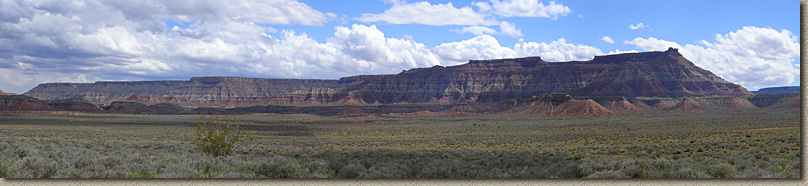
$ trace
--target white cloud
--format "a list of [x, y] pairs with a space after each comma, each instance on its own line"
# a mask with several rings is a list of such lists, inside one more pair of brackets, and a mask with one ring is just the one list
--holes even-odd
[[794, 80], [794, 76], [799, 74], [799, 70], [792, 65], [794, 58], [799, 57], [799, 44], [796, 36], [787, 30], [778, 31], [770, 28], [761, 28], [750, 26], [746, 26], [736, 31], [723, 35], [717, 34], [714, 42], [701, 41], [699, 46], [689, 44], [682, 46], [677, 43], [653, 38], [636, 38], [624, 43], [634, 45], [645, 50], [664, 50], [668, 47], [678, 47], [681, 54], [695, 64], [714, 73], [727, 80], [748, 87], [767, 86], [791, 84]]
[[489, 26], [498, 24], [497, 17], [540, 17], [549, 18], [554, 20], [571, 12], [570, 8], [561, 4], [557, 4], [553, 1], [546, 5], [538, 0], [511, 0], [507, 1], [491, 0], [491, 4], [484, 2], [474, 2], [470, 5], [477, 7], [477, 11], [468, 6], [457, 8], [450, 2], [443, 4], [434, 4], [424, 1], [413, 3], [408, 3], [396, 0], [384, 0], [385, 3], [393, 5], [382, 13], [375, 14], [367, 13], [355, 19], [366, 23], [383, 22], [391, 24], [420, 24], [437, 26], [450, 25], [462, 25], [477, 26], [482, 25]]
[[609, 55], [616, 54], [631, 53], [638, 53], [638, 51], [636, 50], [623, 51], [618, 49], [613, 50], [615, 51], [611, 51], [607, 54]]
[[[268, 27], [266, 24], [322, 25], [338, 16], [332, 13], [322, 13], [300, 2], [287, 0], [253, 1], [239, 1], [235, 3], [222, 3], [218, 1], [87, 1], [38, 1], [5, 3], [0, 10], [0, 83], [0, 91], [22, 93], [43, 82], [90, 82], [102, 80], [139, 80], [184, 79], [195, 76], [242, 76], [274, 78], [336, 78], [360, 74], [383, 74], [396, 73], [409, 68], [459, 64], [471, 59], [488, 59], [539, 55], [548, 60], [589, 59], [600, 51], [588, 46], [568, 44], [562, 39], [551, 43], [521, 42], [513, 47], [504, 47], [492, 36], [496, 31], [477, 28], [482, 35], [463, 41], [447, 43], [431, 48], [416, 42], [410, 37], [405, 39], [389, 38], [375, 26], [355, 25], [334, 27], [334, 34], [323, 42], [319, 42], [302, 33]], [[479, 25], [501, 25], [502, 34], [518, 33], [519, 29], [507, 22], [495, 21], [491, 15], [483, 15], [482, 20], [468, 22], [471, 33]], [[463, 13], [480, 14], [467, 7], [453, 9]], [[165, 21], [178, 22], [186, 26], [169, 26]], [[415, 6], [429, 3], [402, 4], [392, 6]], [[448, 4], [434, 6], [446, 9], [454, 7]]]
[[601, 38], [601, 40], [607, 43], [614, 43], [613, 39], [607, 36], [605, 36]]
[[652, 37], [645, 39], [647, 38], [639, 38], [639, 37], [634, 39], [629, 41], [629, 40], [624, 41], [625, 44], [630, 44], [649, 51], [663, 51], [667, 50], [669, 47], [678, 48], [682, 48], [680, 45], [674, 42], [662, 40]]
[[491, 10], [492, 9], [491, 5], [485, 2], [475, 2], [471, 4], [477, 7], [478, 7], [478, 12], [487, 12]]
[[374, 26], [355, 25], [350, 28], [338, 26], [333, 37], [328, 39], [328, 44], [335, 46], [340, 51], [350, 56], [359, 61], [367, 61], [379, 66], [370, 68], [377, 72], [392, 73], [401, 70], [415, 67], [432, 66], [440, 64], [436, 56], [432, 54], [425, 45], [413, 41], [393, 38], [385, 38], [383, 33]]
[[292, 0], [269, 0], [265, 1], [247, 0], [221, 1], [208, 0], [198, 1], [177, 1], [145, 0], [138, 1], [85, 2], [87, 8], [93, 11], [114, 9], [130, 20], [138, 20], [158, 18], [168, 18], [172, 20], [187, 22], [194, 22], [200, 19], [212, 21], [227, 21], [250, 22], [268, 24], [290, 24], [313, 25], [322, 25], [328, 20], [329, 16], [325, 13], [316, 10], [303, 3]]
[[580, 60], [592, 60], [594, 56], [604, 54], [600, 50], [594, 47], [583, 45], [578, 45], [566, 43], [566, 40], [562, 38], [552, 42], [548, 43], [527, 42], [521, 41], [515, 44], [513, 48], [503, 47], [499, 43], [494, 37], [487, 35], [481, 35], [470, 39], [458, 42], [444, 43], [431, 50], [443, 60], [455, 62], [457, 64], [467, 62], [468, 60], [489, 59], [512, 58], [534, 56], [540, 56], [543, 60], [554, 62]]
[[394, 4], [391, 8], [380, 14], [372, 14], [366, 13], [355, 19], [359, 21], [368, 23], [375, 22], [385, 22], [391, 24], [419, 24], [439, 26], [446, 25], [496, 25], [498, 22], [488, 17], [487, 15], [476, 12], [470, 7], [455, 8], [451, 2], [444, 4], [432, 4], [425, 2]]
[[491, 0], [493, 14], [505, 17], [540, 17], [549, 18], [555, 20], [560, 16], [564, 16], [571, 12], [570, 8], [561, 4], [557, 4], [553, 1], [546, 5], [538, 0], [506, 0], [508, 1]]
[[498, 41], [494, 37], [487, 35], [481, 35], [467, 40], [456, 42], [444, 43], [431, 50], [442, 59], [455, 62], [455, 64], [465, 63], [469, 60], [487, 59], [508, 58], [516, 57], [517, 53], [513, 49], [501, 46]]
[[389, 4], [399, 4], [404, 3], [400, 0], [383, 0], [384, 3]]
[[633, 25], [629, 25], [629, 28], [633, 30], [635, 30], [645, 28], [650, 28], [650, 26], [648, 25], [646, 25], [642, 23], [639, 23], [635, 25], [631, 24]]
[[15, 69], [0, 68], [0, 82], [4, 82], [0, 87], [3, 92], [21, 94], [26, 92], [38, 84], [44, 82], [62, 82], [85, 83], [93, 82], [103, 80], [111, 80], [109, 79], [104, 79], [84, 74], [66, 73], [56, 72], [58, 71], [52, 71], [44, 73], [37, 73], [33, 74], [27, 71]]
[[504, 21], [502, 21], [500, 25], [500, 29], [503, 34], [513, 37], [520, 37], [524, 35], [521, 33], [521, 29], [517, 29], [513, 23], [509, 23]]
[[604, 53], [599, 49], [591, 46], [570, 44], [565, 42], [567, 41], [563, 37], [550, 43], [522, 42], [516, 43], [514, 48], [519, 56], [540, 56], [543, 60], [555, 62], [564, 61], [571, 61], [575, 60], [579, 61], [588, 60], [592, 60], [597, 55], [601, 55]]
[[467, 27], [464, 27], [460, 30], [454, 30], [454, 31], [462, 34], [465, 33], [471, 33], [475, 35], [493, 34], [497, 33], [495, 30], [487, 27], [479, 26], [471, 26]]

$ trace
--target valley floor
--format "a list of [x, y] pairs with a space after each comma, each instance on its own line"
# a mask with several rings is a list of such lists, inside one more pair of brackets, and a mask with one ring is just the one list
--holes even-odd
[[151, 115], [95, 114], [72, 112], [0, 112], [0, 177], [9, 178], [585, 178], [800, 178], [800, 111], [757, 109], [751, 111], [735, 112], [725, 111], [709, 113], [650, 112], [591, 117], [542, 117], [531, 115], [512, 115], [494, 114], [453, 117], [390, 117], [376, 116], [346, 117], [299, 114], [282, 115], [268, 114], [235, 115], [245, 129], [252, 132], [256, 147], [233, 155], [216, 157], [203, 153], [192, 143], [199, 115]]

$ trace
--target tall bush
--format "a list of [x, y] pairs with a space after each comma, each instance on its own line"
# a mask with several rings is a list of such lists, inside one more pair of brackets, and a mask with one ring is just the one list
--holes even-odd
[[245, 148], [248, 150], [254, 146], [252, 137], [249, 132], [242, 129], [239, 124], [239, 119], [235, 117], [231, 118], [227, 116], [216, 116], [214, 117], [203, 117], [201, 121], [197, 122], [196, 138], [195, 138], [193, 143], [203, 151], [215, 156], [224, 156], [232, 154], [241, 148]]

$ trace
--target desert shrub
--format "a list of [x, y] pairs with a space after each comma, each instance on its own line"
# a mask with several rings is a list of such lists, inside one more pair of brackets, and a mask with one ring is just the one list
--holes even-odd
[[738, 177], [738, 174], [734, 167], [734, 166], [731, 165], [726, 163], [722, 163], [717, 165], [707, 166], [705, 171], [710, 175], [713, 177], [718, 178], [734, 178]]
[[352, 163], [341, 168], [338, 173], [339, 177], [346, 178], [355, 178], [359, 177], [362, 173], [366, 171], [366, 170], [365, 166], [360, 163]]
[[[582, 162], [584, 163], [579, 164], [578, 168], [583, 175], [590, 175], [594, 174], [598, 172], [603, 172], [613, 170], [620, 170], [624, 168], [628, 163], [625, 159], [607, 156], [587, 161]], [[601, 178], [600, 176], [595, 178]]]
[[752, 168], [754, 169], [745, 169], [745, 170], [741, 172], [742, 177], [747, 178], [777, 178], [776, 174], [766, 170], [760, 169], [756, 169]]
[[680, 168], [674, 172], [670, 178], [712, 178], [714, 177], [706, 173], [689, 168]]
[[254, 140], [247, 131], [243, 130], [238, 123], [240, 119], [236, 118], [230, 118], [227, 116], [208, 117], [206, 120], [197, 122], [196, 138], [192, 142], [204, 152], [216, 156], [224, 156], [232, 154], [239, 150], [240, 148], [245, 147], [249, 150], [253, 146], [252, 142]]
[[255, 167], [255, 171], [257, 174], [265, 176], [269, 178], [300, 178], [305, 176], [306, 172], [296, 159], [294, 159], [282, 156], [275, 156], [266, 161], [262, 162]]
[[314, 178], [327, 178], [336, 176], [334, 171], [330, 169], [329, 164], [329, 163], [323, 160], [316, 160], [318, 161], [314, 161], [302, 163], [302, 166], [307, 169], [310, 173], [306, 175], [307, 177]]
[[605, 170], [607, 171], [602, 171], [596, 172], [585, 177], [586, 178], [629, 178], [626, 174], [621, 171]]
[[13, 177], [24, 178], [49, 178], [56, 174], [59, 167], [58, 163], [50, 159], [39, 157], [33, 157], [29, 156], [22, 159], [16, 162], [16, 167], [20, 167], [22, 169]]
[[407, 166], [397, 162], [382, 162], [374, 165], [367, 169], [365, 173], [359, 176], [365, 178], [406, 178], [410, 177], [409, 173], [411, 170]]
[[230, 172], [214, 177], [216, 178], [260, 178], [260, 176], [252, 172]]
[[200, 174], [201, 173], [193, 168], [188, 164], [182, 163], [184, 164], [175, 164], [167, 166], [159, 175], [160, 178], [198, 178]]

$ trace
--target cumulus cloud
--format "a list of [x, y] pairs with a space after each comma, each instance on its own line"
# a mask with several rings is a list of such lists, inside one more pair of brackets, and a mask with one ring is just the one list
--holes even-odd
[[645, 38], [639, 38], [639, 37], [632, 40], [628, 40], [624, 41], [625, 44], [629, 44], [634, 45], [640, 48], [651, 51], [663, 51], [670, 47], [678, 48], [682, 48], [678, 43], [664, 40], [661, 40], [653, 37]]
[[601, 38], [601, 40], [607, 43], [614, 43], [613, 39], [607, 36], [605, 36]]
[[597, 55], [601, 55], [604, 53], [599, 49], [594, 47], [583, 45], [578, 45], [567, 43], [563, 37], [557, 40], [549, 43], [525, 42], [520, 42], [515, 44], [514, 48], [520, 56], [540, 56], [543, 60], [555, 62], [564, 61], [571, 61], [575, 60], [579, 61], [588, 60], [592, 60]]
[[369, 23], [376, 22], [385, 22], [391, 24], [419, 24], [439, 26], [446, 25], [496, 25], [498, 22], [489, 17], [485, 14], [479, 13], [475, 11], [470, 7], [455, 8], [451, 2], [444, 4], [433, 4], [424, 1], [415, 3], [396, 3], [389, 9], [382, 13], [376, 14], [365, 13], [360, 17], [356, 18], [356, 20]]
[[328, 39], [328, 44], [333, 46], [338, 50], [345, 54], [351, 56], [354, 60], [362, 62], [367, 61], [380, 67], [371, 66], [371, 70], [378, 70], [382, 72], [392, 73], [398, 70], [422, 66], [432, 66], [440, 64], [438, 58], [433, 54], [429, 50], [425, 45], [413, 41], [393, 38], [385, 38], [383, 33], [374, 26], [355, 25], [350, 28], [338, 26], [333, 37]]
[[[211, 1], [40, 1], [3, 3], [0, 14], [0, 82], [11, 82], [0, 85], [0, 90], [22, 93], [39, 83], [64, 81], [83, 82], [107, 80], [186, 79], [192, 76], [232, 75], [260, 77], [336, 78], [356, 74], [393, 73], [408, 68], [438, 64], [437, 58], [424, 46], [411, 40], [385, 39], [375, 27], [337, 27], [333, 39], [328, 42], [320, 43], [304, 35], [287, 30], [281, 31], [258, 24], [284, 24], [321, 25], [328, 21], [334, 14], [320, 12], [302, 3], [290, 0], [226, 2]], [[374, 44], [366, 50], [347, 47], [354, 44], [346, 41]], [[165, 21], [187, 23], [187, 27], [168, 27]]]
[[520, 37], [524, 35], [521, 33], [521, 29], [517, 29], [515, 25], [515, 24], [502, 21], [500, 25], [500, 29], [502, 32], [502, 33], [511, 37]]
[[561, 4], [557, 4], [553, 1], [546, 5], [538, 0], [506, 0], [508, 1], [491, 0], [491, 10], [493, 14], [505, 17], [540, 17], [549, 18], [555, 20], [560, 16], [565, 16], [571, 12], [570, 8]]
[[511, 48], [501, 46], [497, 40], [493, 37], [488, 35], [481, 35], [470, 39], [458, 42], [444, 43], [431, 50], [442, 59], [448, 61], [452, 61], [456, 63], [460, 63], [476, 59], [487, 59], [510, 58], [534, 56], [540, 56], [543, 60], [554, 62], [580, 60], [592, 60], [594, 56], [603, 54], [600, 49], [594, 47], [583, 45], [577, 45], [568, 43], [562, 38], [549, 43], [525, 42], [521, 40]]
[[512, 58], [517, 56], [517, 52], [510, 48], [501, 46], [498, 41], [494, 37], [487, 35], [481, 35], [467, 40], [456, 42], [444, 43], [431, 50], [443, 60], [452, 61], [456, 64], [460, 64], [469, 60], [484, 59]]
[[508, 17], [540, 17], [549, 18], [554, 20], [571, 12], [570, 8], [561, 4], [557, 4], [553, 1], [546, 5], [538, 0], [511, 0], [507, 1], [491, 0], [490, 3], [486, 2], [474, 2], [470, 5], [477, 7], [477, 11], [468, 6], [457, 8], [450, 2], [443, 4], [432, 4], [425, 1], [414, 3], [407, 3], [402, 1], [392, 0], [384, 0], [385, 3], [392, 4], [392, 7], [379, 14], [366, 13], [355, 19], [362, 22], [369, 23], [382, 22], [392, 24], [418, 24], [438, 26], [449, 25], [456, 25], [477, 26], [475, 27], [467, 27], [459, 31], [462, 33], [470, 32], [476, 35], [494, 33], [486, 27], [479, 26], [486, 26], [499, 25], [503, 34], [513, 37], [518, 37], [522, 36], [521, 31], [515, 27], [513, 23], [498, 20], [497, 18]]
[[[472, 59], [486, 59], [540, 55], [545, 59], [558, 61], [588, 59], [600, 51], [588, 46], [568, 44], [563, 39], [549, 43], [521, 42], [513, 47], [504, 47], [492, 36], [496, 31], [477, 28], [478, 24], [502, 25], [503, 21], [496, 21], [489, 15], [482, 21], [468, 27], [467, 31], [473, 33], [479, 31], [480, 35], [465, 41], [445, 43], [433, 48], [414, 41], [411, 37], [404, 39], [388, 37], [375, 26], [357, 25], [333, 27], [334, 34], [324, 41], [316, 41], [304, 33], [276, 29], [269, 26], [281, 24], [322, 25], [336, 17], [333, 13], [320, 12], [300, 2], [291, 0], [241, 1], [234, 3], [221, 3], [217, 1], [39, 1], [3, 3], [0, 13], [0, 83], [0, 91], [22, 93], [43, 82], [92, 82], [102, 80], [141, 80], [186, 79], [195, 76], [243, 76], [273, 78], [326, 78], [330, 79], [359, 74], [388, 74], [411, 68], [460, 64]], [[501, 33], [518, 33], [519, 29], [504, 21]], [[165, 22], [175, 22], [185, 26], [170, 26]], [[400, 2], [394, 6], [413, 5]], [[447, 3], [443, 7], [454, 7]]]
[[609, 55], [616, 54], [631, 53], [637, 53], [640, 51], [635, 50], [621, 51], [623, 50], [616, 49], [613, 51], [611, 51], [607, 54]]
[[454, 30], [455, 32], [462, 33], [471, 33], [475, 35], [493, 34], [497, 33], [495, 30], [487, 27], [479, 26], [470, 26], [468, 27], [464, 27], [460, 30]]
[[799, 70], [792, 65], [794, 58], [799, 57], [799, 44], [796, 37], [789, 31], [784, 29], [779, 31], [769, 28], [760, 28], [752, 26], [746, 26], [738, 30], [724, 35], [716, 34], [714, 42], [700, 41], [699, 45], [688, 44], [684, 45], [669, 41], [653, 38], [636, 38], [623, 43], [634, 45], [645, 50], [664, 50], [668, 47], [678, 47], [681, 54], [697, 65], [712, 72], [729, 81], [748, 87], [768, 86], [789, 84], [793, 83], [794, 77], [799, 74]]
[[651, 27], [642, 23], [639, 23], [635, 25], [631, 24], [633, 25], [629, 25], [629, 28], [633, 30], [635, 30], [645, 28], [649, 28]]

